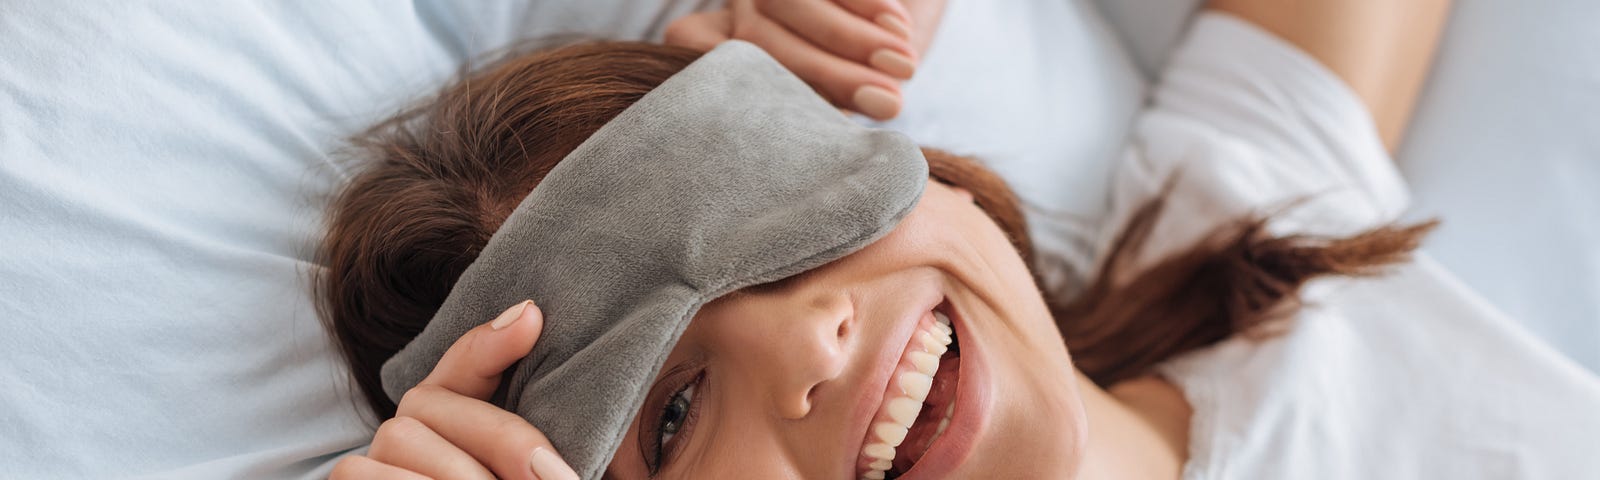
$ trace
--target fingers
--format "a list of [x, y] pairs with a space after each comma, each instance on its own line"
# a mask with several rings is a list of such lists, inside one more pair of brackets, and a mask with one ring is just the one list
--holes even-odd
[[406, 393], [399, 405], [397, 416], [412, 417], [424, 424], [446, 441], [470, 455], [502, 479], [532, 478], [527, 472], [536, 472], [540, 480], [577, 479], [576, 474], [554, 454], [555, 450], [543, 434], [521, 417], [479, 399], [467, 397], [437, 385], [420, 385]]
[[684, 16], [669, 24], [664, 33], [664, 43], [684, 47], [703, 52], [710, 50], [720, 43], [729, 39], [732, 31], [732, 15], [727, 9], [716, 10], [716, 11], [697, 13]]
[[396, 466], [386, 464], [368, 457], [356, 455], [351, 455], [343, 458], [336, 463], [329, 476], [330, 480], [384, 479], [411, 480], [430, 480], [427, 476], [421, 475]]
[[[903, 37], [868, 19], [873, 16], [860, 16], [829, 0], [782, 0], [757, 2], [760, 11], [789, 30], [821, 48], [845, 59], [870, 66], [897, 79], [909, 79], [915, 71], [915, 53], [909, 44], [909, 36]], [[892, 25], [904, 25], [894, 13], [881, 13]]]
[[891, 118], [898, 114], [901, 104], [897, 82], [886, 74], [823, 50], [756, 12], [736, 12], [735, 27], [734, 36], [757, 44], [836, 105], [882, 120]]
[[902, 0], [833, 0], [836, 4], [851, 12], [861, 18], [869, 20], [899, 37], [909, 39], [912, 33], [911, 25], [915, 19]]
[[381, 424], [367, 453], [371, 459], [431, 478], [443, 480], [494, 480], [494, 475], [470, 455], [448, 441], [417, 419], [409, 417], [395, 417]]
[[[395, 418], [385, 422], [374, 437], [370, 459], [415, 473], [438, 478], [483, 479], [487, 478], [559, 480], [577, 479], [575, 472], [557, 457], [547, 438], [523, 418], [486, 402], [498, 386], [503, 371], [528, 354], [542, 331], [543, 318], [541, 310], [529, 300], [510, 307], [493, 320], [470, 330], [449, 348], [431, 374], [401, 398]], [[349, 468], [368, 468], [363, 464]]]
[[543, 316], [539, 308], [530, 301], [525, 301], [509, 308], [493, 321], [470, 330], [449, 348], [433, 371], [419, 385], [434, 385], [472, 398], [488, 399], [498, 387], [501, 376], [506, 369], [529, 353], [542, 330]]

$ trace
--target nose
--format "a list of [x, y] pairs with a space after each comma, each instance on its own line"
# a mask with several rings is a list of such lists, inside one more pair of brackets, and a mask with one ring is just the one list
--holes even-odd
[[767, 341], [766, 345], [776, 345], [770, 351], [767, 359], [774, 375], [770, 376], [774, 408], [784, 419], [799, 419], [810, 415], [820, 388], [844, 374], [847, 363], [846, 347], [848, 338], [854, 333], [854, 304], [846, 291], [827, 292], [798, 292], [783, 300], [786, 305], [778, 311], [786, 313], [770, 317], [772, 333], [778, 342]]

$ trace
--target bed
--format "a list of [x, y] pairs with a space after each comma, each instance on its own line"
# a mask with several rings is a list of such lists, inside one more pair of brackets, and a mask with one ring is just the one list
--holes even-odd
[[[646, 9], [623, 1], [386, 2], [163, 3], [11, 1], [0, 7], [0, 309], [0, 386], [0, 463], [20, 477], [322, 477], [337, 456], [362, 449], [372, 424], [361, 416], [307, 294], [321, 209], [351, 166], [340, 153], [342, 139], [449, 77], [463, 63], [520, 39], [571, 33], [641, 39], [655, 38], [669, 19], [715, 1], [665, 1]], [[1441, 215], [1448, 223], [1427, 249], [1496, 305], [1591, 371], [1600, 371], [1600, 156], [1600, 52], [1600, 4], [1578, 0], [1461, 2], [1399, 163], [1413, 185], [1417, 216]], [[1105, 202], [1105, 179], [1165, 51], [1179, 36], [1196, 0], [1011, 2], [955, 1], [918, 78], [908, 85], [906, 114], [887, 124], [935, 146], [985, 157], [1024, 190], [1037, 232], [1063, 272], [1051, 282], [1070, 290], [1095, 253], [1087, 249]]]

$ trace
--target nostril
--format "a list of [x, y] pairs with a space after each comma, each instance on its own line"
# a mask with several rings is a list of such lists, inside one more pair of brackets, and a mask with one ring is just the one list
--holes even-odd
[[814, 405], [817, 404], [816, 398], [818, 394], [818, 388], [821, 384], [816, 384], [809, 388], [804, 397], [798, 413], [794, 418], [802, 418], [808, 416]]

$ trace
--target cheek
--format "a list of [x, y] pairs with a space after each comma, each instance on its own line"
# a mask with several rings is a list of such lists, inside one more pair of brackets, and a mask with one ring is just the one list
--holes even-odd
[[[726, 421], [700, 426], [695, 433], [696, 445], [674, 461], [671, 467], [655, 478], [668, 479], [731, 478], [804, 479], [798, 462], [805, 459], [795, 459], [779, 447], [780, 443], [775, 441], [777, 432], [763, 429], [762, 422], [736, 418], [738, 409], [728, 409], [724, 406], [716, 413]], [[631, 428], [622, 445], [617, 451], [609, 471], [615, 479], [641, 479], [650, 478], [640, 463], [635, 426]]]
[[796, 462], [806, 460], [791, 458], [790, 452], [786, 452], [779, 448], [780, 443], [775, 441], [776, 432], [745, 428], [734, 425], [729, 425], [717, 432], [709, 432], [716, 440], [709, 442], [697, 458], [682, 464], [689, 467], [664, 477], [684, 479], [728, 478], [793, 479], [799, 480], [805, 478]]
[[[963, 252], [955, 259], [959, 280], [977, 296], [967, 300], [975, 305], [975, 314], [994, 320], [974, 327], [986, 327], [982, 345], [999, 389], [1015, 394], [997, 396], [991, 432], [1010, 432], [993, 435], [988, 455], [971, 465], [989, 472], [1005, 472], [1012, 478], [1060, 478], [1062, 472], [1075, 472], [1082, 460], [1088, 433], [1087, 416], [1077, 384], [1078, 376], [1053, 317], [1025, 262], [1000, 227], [966, 197], [953, 193], [933, 205], [919, 235], [938, 236], [947, 242], [943, 250]], [[1018, 458], [1032, 458], [1030, 462], [1007, 461]]]

